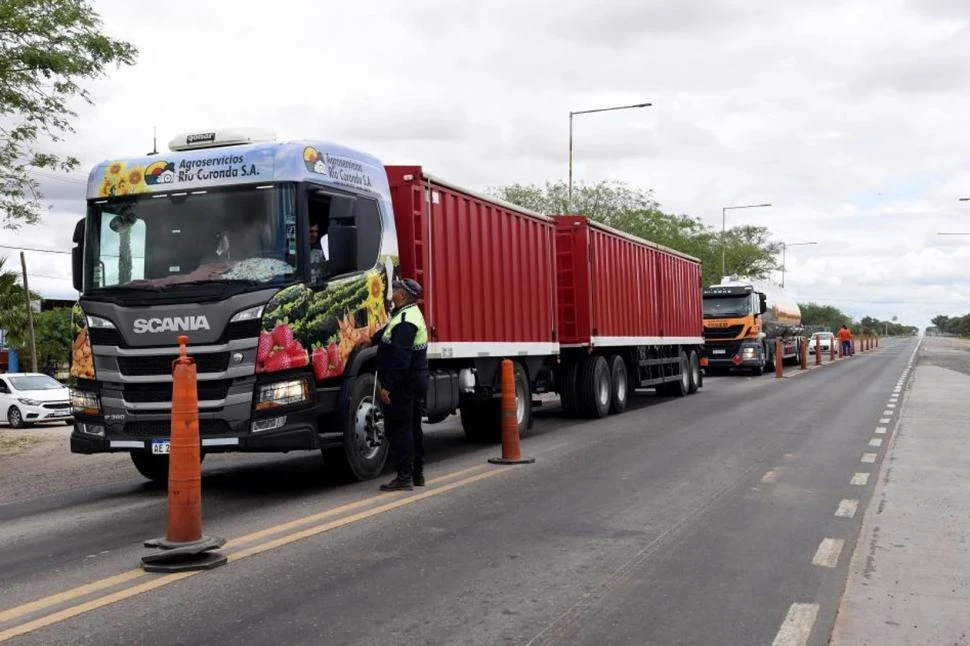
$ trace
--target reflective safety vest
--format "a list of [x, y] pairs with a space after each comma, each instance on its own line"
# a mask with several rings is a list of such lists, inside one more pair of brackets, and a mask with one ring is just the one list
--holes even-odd
[[426, 324], [421, 310], [414, 304], [410, 304], [401, 308], [394, 313], [383, 334], [382, 341], [390, 344], [393, 331], [396, 326], [405, 321], [415, 326], [417, 329], [411, 350], [423, 350], [427, 349], [428, 343], [428, 336]]

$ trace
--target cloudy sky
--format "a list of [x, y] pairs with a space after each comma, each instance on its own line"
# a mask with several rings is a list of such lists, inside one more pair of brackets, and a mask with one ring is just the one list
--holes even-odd
[[[420, 163], [435, 175], [477, 190], [513, 182], [543, 182], [567, 177], [568, 111], [650, 101], [653, 108], [576, 116], [574, 169], [576, 181], [621, 180], [652, 191], [665, 210], [697, 216], [720, 228], [723, 206], [770, 202], [771, 208], [727, 211], [728, 224], [766, 225], [779, 241], [820, 243], [788, 249], [785, 287], [797, 300], [833, 304], [858, 317], [868, 314], [924, 327], [935, 314], [961, 315], [970, 312], [970, 237], [938, 236], [937, 232], [970, 232], [970, 183], [970, 3], [963, 0], [630, 0], [509, 0], [330, 3], [289, 0], [270, 12], [264, 2], [208, 0], [149, 3], [93, 0], [109, 34], [132, 41], [141, 51], [138, 63], [90, 86], [97, 106], [81, 108], [75, 137], [58, 149], [75, 154], [87, 168], [105, 158], [147, 153], [155, 125], [162, 148], [177, 132], [223, 126], [258, 126], [275, 130], [279, 138], [316, 137], [364, 149], [391, 163]], [[42, 225], [0, 232], [0, 245], [69, 249], [73, 222], [82, 214], [85, 170], [73, 176], [40, 176], [50, 210]], [[69, 255], [28, 253], [33, 287], [51, 296], [71, 296]], [[0, 248], [15, 265], [17, 252]]]

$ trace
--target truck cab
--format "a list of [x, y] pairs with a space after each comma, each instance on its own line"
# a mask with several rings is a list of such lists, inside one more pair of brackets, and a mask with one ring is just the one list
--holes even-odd
[[323, 141], [276, 142], [271, 134], [250, 129], [188, 133], [174, 138], [167, 153], [104, 162], [92, 169], [87, 186], [87, 214], [75, 227], [73, 258], [74, 287], [81, 293], [75, 316], [76, 335], [71, 372], [76, 425], [70, 443], [75, 453], [128, 451], [140, 473], [158, 481], [167, 477], [173, 361], [179, 335], [187, 335], [198, 373], [199, 424], [203, 452], [330, 449], [357, 479], [375, 477], [383, 468], [387, 452], [379, 410], [373, 401], [372, 338], [388, 320], [391, 285], [398, 267], [398, 247], [388, 181], [383, 165], [372, 156]]
[[765, 336], [761, 316], [768, 311], [766, 294], [756, 291], [753, 285], [719, 285], [706, 288], [702, 291], [703, 299], [704, 333], [705, 340], [704, 353], [710, 368], [748, 368], [755, 374], [762, 374], [768, 360], [768, 352], [765, 346]]

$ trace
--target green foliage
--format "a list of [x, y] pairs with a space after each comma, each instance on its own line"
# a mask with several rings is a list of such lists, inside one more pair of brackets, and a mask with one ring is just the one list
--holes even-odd
[[71, 354], [74, 335], [70, 308], [60, 308], [37, 313], [34, 318], [35, 333], [39, 364], [51, 357], [59, 363], [67, 362]]
[[38, 140], [61, 141], [65, 133], [73, 133], [72, 120], [78, 115], [69, 108], [76, 99], [92, 104], [88, 91], [81, 86], [81, 82], [102, 77], [108, 64], [132, 65], [138, 52], [131, 44], [102, 35], [100, 17], [85, 0], [0, 0], [0, 149], [0, 208], [3, 226], [9, 228], [35, 223], [40, 219], [38, 182], [33, 174], [37, 169], [69, 171], [80, 163], [73, 157], [62, 157], [36, 149]]
[[[573, 184], [573, 208], [568, 208], [568, 188], [565, 182], [546, 182], [544, 186], [515, 184], [491, 189], [491, 194], [508, 202], [545, 214], [576, 213], [631, 234], [695, 257], [702, 261], [703, 285], [715, 284], [721, 280], [722, 233], [704, 224], [699, 218], [663, 212], [650, 192], [633, 188], [618, 182], [601, 182], [595, 185]], [[740, 226], [728, 230], [723, 237], [727, 274], [762, 279], [767, 278], [773, 270], [781, 268], [776, 259], [781, 249], [780, 243], [770, 242], [770, 232], [764, 227]]]
[[963, 337], [970, 337], [970, 314], [958, 317], [951, 317], [944, 315], [939, 315], [930, 320], [939, 329], [940, 333], [950, 335], [957, 335]]
[[[7, 344], [21, 351], [28, 345], [28, 323], [25, 309], [26, 305], [23, 286], [19, 282], [19, 272], [12, 271], [5, 269], [6, 258], [0, 258], [0, 329], [6, 330], [6, 340]], [[31, 293], [31, 301], [41, 298], [37, 294]]]
[[851, 317], [832, 305], [819, 305], [814, 303], [798, 304], [802, 314], [803, 326], [809, 329], [826, 330], [835, 332], [844, 324], [856, 335], [897, 336], [912, 335], [918, 333], [918, 328], [901, 324], [897, 322], [884, 321], [868, 316], [863, 317], [860, 321], [854, 322]]

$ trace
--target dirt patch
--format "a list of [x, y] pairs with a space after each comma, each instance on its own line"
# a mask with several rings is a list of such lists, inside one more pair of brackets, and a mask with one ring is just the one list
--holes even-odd
[[919, 359], [920, 364], [927, 365], [933, 365], [970, 375], [970, 340], [945, 337], [930, 337], [925, 340], [921, 348]]
[[70, 453], [69, 440], [72, 427], [59, 424], [55, 426], [38, 426], [21, 429], [12, 429], [6, 426], [0, 426], [0, 504], [114, 482], [129, 480], [138, 477], [132, 468], [127, 454], [102, 454], [89, 456]]

